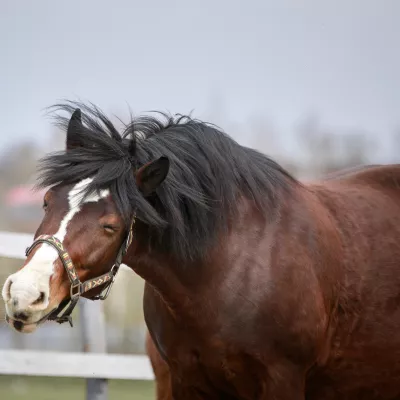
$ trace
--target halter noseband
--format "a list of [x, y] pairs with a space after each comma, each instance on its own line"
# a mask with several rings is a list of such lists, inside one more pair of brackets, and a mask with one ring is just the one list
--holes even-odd
[[[71, 315], [81, 295], [93, 289], [102, 285], [106, 285], [100, 294], [91, 298], [91, 300], [105, 300], [109, 295], [117, 273], [124, 257], [133, 239], [133, 230], [135, 222], [135, 215], [131, 223], [129, 232], [119, 251], [113, 266], [109, 272], [98, 277], [81, 282], [78, 277], [76, 270], [70, 256], [59, 239], [51, 235], [41, 235], [33, 242], [31, 246], [26, 249], [26, 256], [28, 256], [34, 247], [41, 243], [45, 243], [52, 246], [57, 252], [66, 271], [71, 284], [70, 291], [70, 298], [61, 302], [57, 309], [50, 313], [47, 319], [60, 323], [68, 322], [73, 326]], [[65, 307], [69, 303], [68, 307], [62, 315], [58, 315]]]

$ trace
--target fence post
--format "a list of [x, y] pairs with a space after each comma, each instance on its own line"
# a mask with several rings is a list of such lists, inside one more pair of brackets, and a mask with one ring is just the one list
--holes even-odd
[[[82, 298], [80, 300], [80, 322], [83, 340], [83, 352], [100, 353], [106, 353], [106, 333], [103, 306], [102, 301], [93, 301]], [[107, 400], [108, 396], [108, 383], [106, 379], [87, 379], [86, 384], [86, 400]]]

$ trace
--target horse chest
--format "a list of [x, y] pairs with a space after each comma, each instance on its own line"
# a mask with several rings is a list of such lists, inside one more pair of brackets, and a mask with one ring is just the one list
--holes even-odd
[[251, 358], [236, 351], [232, 351], [223, 346], [219, 346], [212, 342], [202, 343], [199, 341], [188, 340], [180, 343], [179, 348], [167, 349], [167, 358], [170, 363], [171, 374], [178, 384], [195, 391], [198, 387], [203, 393], [207, 392], [208, 398], [214, 398], [238, 399], [254, 399], [256, 395], [260, 392], [260, 376], [264, 375], [264, 368]]
[[172, 380], [175, 384], [189, 393], [193, 393], [194, 400], [197, 392], [206, 393], [205, 397], [198, 398], [219, 399], [254, 399], [261, 389], [263, 377], [267, 375], [263, 366], [250, 356], [239, 351], [211, 333], [176, 325], [173, 321], [159, 318], [148, 322], [148, 326], [157, 348], [164, 359], [168, 364]]

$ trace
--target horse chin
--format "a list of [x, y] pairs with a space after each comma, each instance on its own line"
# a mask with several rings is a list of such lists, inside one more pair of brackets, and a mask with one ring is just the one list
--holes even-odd
[[8, 325], [10, 326], [16, 331], [20, 333], [30, 333], [34, 332], [37, 328], [38, 324], [34, 323], [32, 323], [26, 324], [20, 321], [11, 319], [7, 314], [5, 319]]
[[15, 323], [19, 321], [15, 321], [13, 327], [16, 330], [21, 333], [27, 333], [25, 334], [32, 333], [37, 330], [38, 325], [33, 323], [31, 324], [22, 324], [18, 326], [18, 330], [16, 326], [15, 328]]
[[10, 317], [6, 314], [5, 321], [6, 319], [7, 324], [13, 328], [16, 331], [20, 333], [32, 333], [37, 330], [38, 326], [43, 323], [47, 321], [49, 314], [48, 314], [39, 321], [35, 322], [33, 322], [25, 323], [19, 320], [15, 320]]

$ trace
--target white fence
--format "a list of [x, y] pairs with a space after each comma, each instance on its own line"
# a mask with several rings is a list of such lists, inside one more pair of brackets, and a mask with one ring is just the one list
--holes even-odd
[[[86, 400], [107, 400], [107, 379], [153, 380], [154, 376], [148, 356], [106, 354], [105, 326], [103, 310], [101, 301], [89, 301], [81, 299], [79, 305], [83, 340], [82, 347], [87, 353], [75, 353], [40, 351], [12, 350], [0, 350], [0, 375], [19, 375], [87, 378]], [[11, 258], [23, 259], [26, 247], [32, 243], [32, 235], [7, 232], [0, 232], [0, 256]]]

